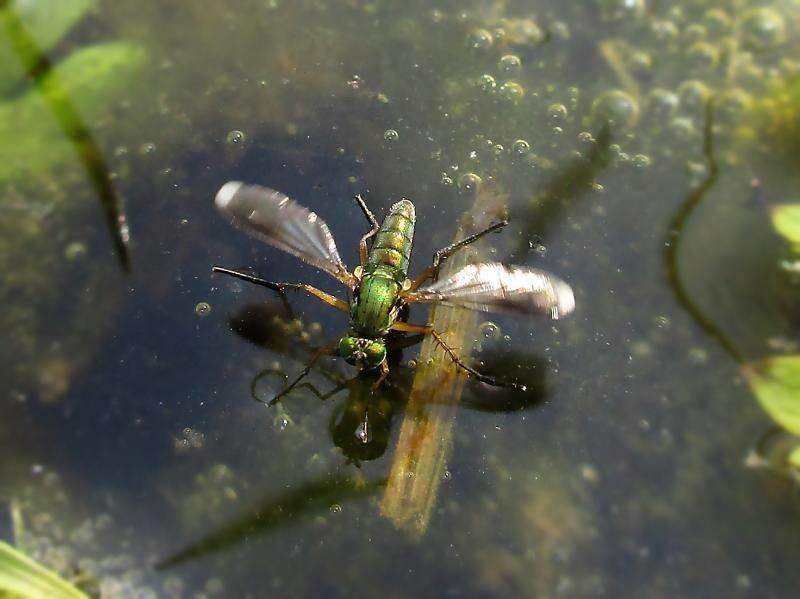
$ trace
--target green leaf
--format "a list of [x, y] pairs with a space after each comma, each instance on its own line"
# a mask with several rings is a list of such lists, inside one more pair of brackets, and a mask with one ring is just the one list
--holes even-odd
[[32, 62], [35, 55], [29, 48], [16, 46], [14, 40], [8, 35], [9, 17], [13, 12], [13, 17], [19, 20], [35, 41], [42, 52], [48, 52], [54, 48], [78, 22], [97, 6], [98, 0], [13, 0], [4, 4], [0, 3], [4, 8], [0, 9], [0, 95], [12, 91], [24, 81], [27, 73], [35, 66]]
[[780, 204], [771, 207], [770, 214], [773, 225], [779, 234], [789, 241], [792, 244], [800, 244], [800, 204]]
[[789, 465], [800, 472], [800, 446], [793, 448], [787, 459]]
[[87, 123], [95, 123], [108, 117], [115, 102], [130, 95], [130, 89], [146, 59], [142, 48], [121, 42], [109, 42], [77, 50], [64, 59], [44, 77], [40, 86], [13, 100], [0, 103], [0, 183], [40, 173], [48, 169], [77, 159], [75, 144], [64, 132], [76, 130], [78, 118]]
[[743, 373], [760, 404], [777, 423], [786, 430], [796, 435], [800, 435], [800, 355], [790, 355], [770, 358], [756, 362], [743, 365]]
[[55, 573], [45, 568], [18, 550], [4, 542], [0, 542], [0, 596], [10, 595], [11, 597], [23, 599], [89, 599], [87, 595], [74, 586], [67, 582]]

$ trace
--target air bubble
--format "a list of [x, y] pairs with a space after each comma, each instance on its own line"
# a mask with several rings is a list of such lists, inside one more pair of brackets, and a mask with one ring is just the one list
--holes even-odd
[[500, 329], [498, 325], [490, 321], [486, 321], [479, 325], [478, 330], [479, 335], [482, 339], [487, 340], [495, 340], [499, 337], [500, 333]]
[[698, 42], [691, 46], [687, 53], [687, 58], [691, 66], [696, 69], [701, 71], [713, 69], [717, 64], [719, 60], [719, 52], [713, 45], [703, 42]]
[[648, 114], [651, 118], [658, 119], [668, 118], [675, 114], [679, 104], [679, 97], [674, 93], [662, 88], [655, 88], [650, 93], [647, 100]]
[[707, 85], [700, 81], [696, 80], [687, 80], [680, 84], [677, 91], [680, 99], [681, 108], [685, 111], [698, 111], [704, 108], [707, 101], [711, 94]]
[[195, 307], [195, 312], [197, 316], [204, 317], [210, 314], [212, 309], [210, 304], [207, 302], [199, 302]]
[[671, 324], [670, 320], [667, 316], [663, 315], [659, 315], [654, 318], [654, 322], [657, 327], [662, 328], [669, 328]]
[[509, 54], [501, 57], [498, 64], [499, 71], [507, 76], [516, 76], [521, 71], [522, 65], [521, 60], [517, 55]]
[[525, 92], [524, 88], [519, 83], [512, 81], [508, 81], [503, 83], [499, 90], [502, 97], [507, 100], [516, 103], [520, 101], [524, 98]]
[[667, 41], [675, 39], [678, 35], [679, 32], [677, 27], [674, 22], [667, 20], [654, 20], [651, 26], [651, 29], [656, 39], [662, 41]]
[[784, 21], [780, 14], [769, 8], [759, 8], [747, 12], [743, 17], [741, 23], [742, 38], [745, 46], [751, 49], [760, 50], [769, 48], [784, 42], [786, 37], [786, 29]]
[[727, 33], [731, 27], [731, 20], [728, 14], [720, 9], [714, 8], [708, 10], [704, 16], [702, 21], [711, 37], [718, 37]]
[[488, 74], [483, 74], [477, 79], [476, 84], [482, 91], [487, 92], [491, 92], [495, 90], [497, 86], [496, 80], [492, 75]]
[[244, 143], [245, 139], [245, 135], [242, 131], [238, 130], [233, 130], [228, 133], [226, 138], [226, 142], [231, 145], [239, 145]]
[[389, 129], [385, 131], [383, 136], [384, 140], [385, 140], [390, 142], [395, 141], [399, 138], [399, 134], [396, 130], [392, 129]]
[[482, 181], [481, 177], [474, 173], [466, 173], [458, 179], [458, 189], [463, 193], [476, 193]]
[[468, 41], [469, 47], [473, 49], [480, 50], [491, 48], [494, 44], [493, 36], [491, 32], [485, 29], [475, 29], [470, 33]]
[[512, 152], [516, 155], [522, 157], [526, 155], [530, 152], [531, 148], [530, 144], [526, 140], [522, 139], [517, 139], [512, 145]]
[[603, 19], [607, 21], [617, 21], [641, 17], [644, 13], [645, 7], [644, 0], [602, 0], [601, 5], [601, 14]]
[[551, 120], [555, 123], [561, 124], [565, 121], [568, 115], [567, 107], [563, 104], [558, 103], [554, 103], [549, 106], [547, 110], [548, 115]]
[[71, 261], [75, 261], [84, 258], [87, 254], [88, 251], [85, 243], [77, 241], [73, 241], [67, 245], [64, 251], [64, 255], [67, 260]]
[[639, 108], [637, 102], [632, 96], [625, 92], [620, 90], [612, 90], [602, 94], [595, 99], [592, 105], [592, 112], [596, 119], [607, 122], [613, 126], [628, 127], [634, 124], [638, 118]]

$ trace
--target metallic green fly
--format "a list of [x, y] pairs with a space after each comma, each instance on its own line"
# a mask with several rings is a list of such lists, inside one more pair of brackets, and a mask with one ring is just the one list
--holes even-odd
[[[213, 271], [227, 274], [284, 293], [286, 289], [299, 289], [350, 315], [350, 329], [342, 338], [318, 351], [304, 370], [269, 403], [274, 404], [300, 382], [320, 356], [327, 354], [338, 355], [361, 370], [380, 369], [381, 374], [374, 386], [378, 387], [388, 374], [386, 338], [391, 331], [417, 334], [416, 342], [429, 333], [457, 365], [480, 381], [496, 386], [512, 386], [480, 373], [463, 362], [431, 326], [405, 323], [401, 317], [404, 306], [415, 303], [442, 304], [476, 310], [529, 316], [545, 314], [558, 318], [571, 312], [575, 306], [573, 292], [568, 284], [545, 271], [521, 267], [509, 267], [497, 262], [481, 263], [465, 266], [444, 280], [437, 281], [440, 264], [456, 251], [505, 226], [507, 221], [498, 222], [479, 232], [436, 252], [432, 264], [413, 280], [407, 276], [416, 218], [414, 205], [407, 198], [395, 203], [380, 226], [360, 195], [354, 198], [372, 227], [361, 239], [359, 245], [360, 265], [350, 272], [341, 259], [328, 227], [319, 217], [280, 192], [256, 185], [228, 181], [216, 194], [216, 207], [237, 226], [266, 243], [293, 255], [333, 276], [347, 287], [352, 298], [349, 303], [304, 283], [276, 283], [230, 269], [214, 267]], [[368, 251], [368, 242], [373, 236], [374, 242]], [[423, 287], [430, 278], [434, 282]]]

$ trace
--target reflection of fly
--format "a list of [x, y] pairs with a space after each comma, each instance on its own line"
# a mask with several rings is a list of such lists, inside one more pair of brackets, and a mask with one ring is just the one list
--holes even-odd
[[[499, 222], [435, 253], [432, 265], [413, 280], [407, 278], [415, 223], [415, 207], [407, 198], [395, 203], [381, 226], [359, 195], [355, 198], [373, 228], [359, 242], [360, 265], [351, 273], [342, 261], [328, 227], [319, 217], [280, 192], [259, 186], [229, 181], [216, 195], [216, 205], [233, 223], [267, 243], [294, 255], [330, 274], [347, 286], [352, 293], [352, 300], [348, 303], [306, 284], [270, 282], [247, 274], [219, 267], [212, 269], [283, 293], [287, 289], [300, 289], [351, 316], [349, 332], [334, 343], [319, 350], [298, 377], [284, 388], [270, 403], [274, 403], [298, 384], [322, 354], [335, 354], [361, 369], [382, 369], [376, 388], [388, 374], [386, 337], [392, 331], [432, 335], [435, 340], [458, 366], [479, 380], [494, 385], [504, 384], [473, 369], [464, 363], [431, 326], [404, 323], [400, 318], [402, 307], [412, 303], [443, 304], [477, 310], [524, 315], [548, 314], [553, 318], [568, 314], [574, 309], [574, 297], [569, 285], [547, 272], [521, 267], [507, 267], [499, 263], [482, 263], [465, 266], [447, 279], [437, 282], [440, 263], [455, 251], [504, 226], [507, 222]], [[367, 241], [374, 235], [376, 239], [368, 252]], [[429, 278], [435, 282], [422, 287]]]

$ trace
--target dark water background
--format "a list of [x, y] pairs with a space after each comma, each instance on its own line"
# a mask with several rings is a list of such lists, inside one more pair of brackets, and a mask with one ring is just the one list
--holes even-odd
[[[58, 41], [41, 48], [97, 144], [130, 224], [129, 272], [122, 268], [78, 144], [67, 141], [76, 131], [47, 122], [59, 111], [35, 99], [43, 88], [26, 77], [4, 88], [0, 117], [5, 170], [0, 169], [4, 330], [0, 359], [5, 392], [0, 408], [0, 497], [18, 502], [25, 517], [24, 548], [61, 572], [88, 571], [107, 596], [343, 596], [790, 597], [800, 584], [797, 495], [787, 478], [745, 466], [745, 458], [771, 424], [748, 390], [731, 355], [685, 310], [669, 280], [665, 247], [676, 211], [719, 169], [681, 235], [678, 271], [693, 303], [749, 361], [794, 338], [777, 268], [781, 246], [769, 228], [765, 205], [797, 195], [796, 159], [759, 129], [755, 101], [800, 71], [794, 2], [382, 2], [197, 2], [92, 2]], [[291, 376], [303, 363], [278, 352], [286, 340], [255, 344], [233, 331], [229, 321], [280, 307], [264, 290], [210, 274], [212, 264], [247, 268], [273, 280], [303, 281], [334, 291], [330, 278], [237, 232], [213, 211], [212, 198], [221, 184], [232, 178], [272, 186], [298, 199], [328, 222], [346, 262], [354, 266], [364, 222], [351, 196], [360, 191], [379, 215], [402, 195], [414, 199], [419, 217], [411, 273], [421, 270], [434, 250], [450, 242], [460, 216], [473, 203], [469, 173], [509, 194], [510, 227], [491, 241], [496, 257], [557, 272], [576, 290], [576, 314], [555, 323], [492, 316], [477, 359], [502, 363], [495, 373], [539, 382], [522, 411], [458, 410], [447, 473], [426, 536], [414, 541], [379, 515], [380, 481], [387, 477], [402, 409], [398, 407], [386, 453], [357, 467], [332, 440], [328, 424], [336, 405], [300, 392], [277, 410], [250, 399], [252, 377], [273, 362]], [[294, 309], [320, 341], [343, 332], [347, 318], [310, 299], [293, 295]], [[220, 529], [219, 541], [161, 570], [155, 564]], [[468, 384], [464, 403], [506, 397], [480, 384]], [[99, 48], [80, 70], [65, 66], [76, 54]], [[112, 57], [109, 42], [126, 45]]]

